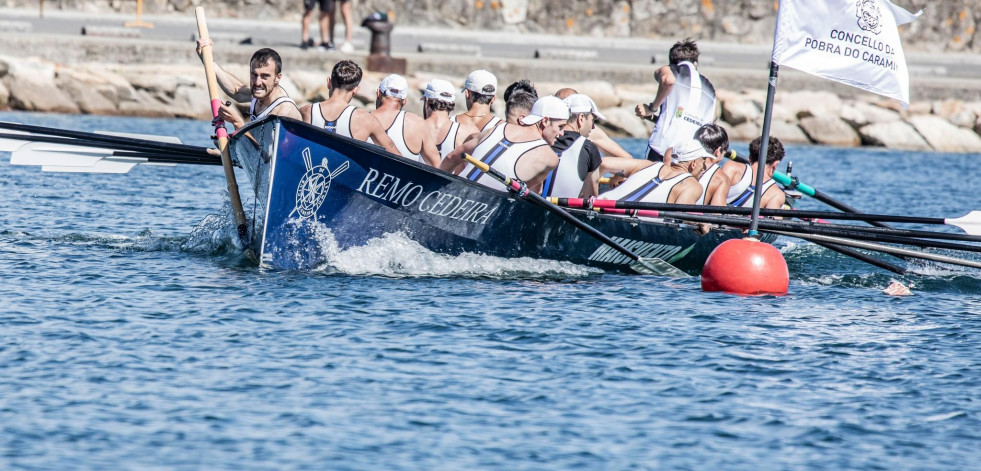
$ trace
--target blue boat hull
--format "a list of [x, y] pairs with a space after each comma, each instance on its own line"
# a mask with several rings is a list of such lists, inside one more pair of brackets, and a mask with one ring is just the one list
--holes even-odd
[[[433, 252], [447, 254], [476, 253], [508, 258], [527, 257], [565, 261], [616, 271], [628, 271], [631, 260], [541, 207], [506, 193], [491, 190], [459, 177], [390, 154], [376, 146], [329, 133], [288, 118], [271, 117], [248, 126], [230, 140], [232, 155], [248, 173], [254, 192], [252, 242], [262, 264], [281, 269], [308, 269], [326, 262], [323, 240], [328, 236], [339, 250], [362, 245], [390, 233], [401, 233]], [[725, 240], [743, 236], [738, 230], [715, 230], [701, 237], [690, 225], [597, 214], [590, 211], [569, 210], [577, 217], [643, 257], [658, 257], [689, 273], [698, 273], [711, 251]]]

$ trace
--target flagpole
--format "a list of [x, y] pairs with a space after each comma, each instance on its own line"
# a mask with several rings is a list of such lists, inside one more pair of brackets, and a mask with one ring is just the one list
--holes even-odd
[[771, 59], [769, 73], [767, 96], [764, 114], [760, 151], [757, 162], [757, 170], [752, 210], [751, 223], [748, 235], [751, 237], [758, 238], [758, 225], [764, 178], [764, 169], [766, 164], [774, 98], [776, 90], [778, 76], [779, 66], [775, 61]]

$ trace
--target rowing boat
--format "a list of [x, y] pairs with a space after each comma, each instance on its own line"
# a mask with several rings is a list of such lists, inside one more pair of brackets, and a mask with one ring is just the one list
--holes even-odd
[[[386, 234], [399, 233], [436, 253], [453, 255], [472, 253], [509, 258], [520, 257], [566, 261], [613, 271], [626, 271], [633, 260], [588, 235], [565, 220], [513, 194], [492, 190], [457, 176], [387, 153], [380, 147], [334, 134], [292, 119], [271, 116], [240, 129], [229, 141], [231, 154], [247, 173], [255, 196], [251, 206], [251, 244], [262, 265], [280, 269], [308, 269], [324, 263], [327, 257], [322, 243], [327, 233], [339, 249], [361, 246]], [[569, 210], [578, 219], [587, 223], [642, 257], [657, 257], [689, 273], [698, 273], [712, 250], [726, 240], [744, 236], [737, 229], [717, 229], [700, 236], [692, 225], [679, 222], [633, 218], [581, 210]]]

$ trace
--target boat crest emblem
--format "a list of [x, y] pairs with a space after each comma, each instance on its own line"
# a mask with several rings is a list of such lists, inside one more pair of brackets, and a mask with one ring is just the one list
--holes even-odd
[[882, 28], [881, 15], [881, 11], [879, 6], [875, 0], [857, 0], [857, 10], [856, 15], [858, 19], [857, 24], [861, 29], [875, 34], [879, 34]]
[[316, 166], [313, 165], [310, 149], [306, 148], [301, 152], [306, 169], [298, 184], [295, 197], [296, 205], [290, 217], [297, 214], [304, 219], [313, 217], [321, 207], [327, 195], [332, 180], [349, 168], [349, 162], [345, 161], [332, 172], [327, 166], [328, 162], [326, 158], [322, 159], [321, 164]]

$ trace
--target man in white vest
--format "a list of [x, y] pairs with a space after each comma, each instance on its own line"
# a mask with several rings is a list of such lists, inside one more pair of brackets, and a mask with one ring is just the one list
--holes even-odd
[[421, 116], [403, 110], [408, 93], [408, 82], [403, 76], [392, 74], [387, 76], [382, 80], [376, 93], [376, 109], [370, 113], [376, 117], [403, 157], [438, 168], [441, 159], [433, 138], [424, 120]]
[[559, 158], [551, 148], [569, 117], [569, 108], [563, 101], [553, 96], [538, 98], [528, 114], [519, 119], [518, 124], [503, 123], [483, 131], [477, 139], [469, 139], [447, 156], [440, 165], [442, 169], [494, 189], [506, 190], [504, 186], [492, 177], [484, 174], [477, 168], [463, 160], [464, 155], [469, 154], [507, 176], [525, 182], [530, 190], [540, 193], [545, 179], [558, 164]]
[[716, 95], [714, 87], [708, 79], [698, 73], [697, 69], [699, 54], [697, 44], [690, 38], [676, 43], [669, 51], [669, 65], [663, 66], [654, 73], [658, 84], [658, 90], [653, 103], [636, 105], [637, 116], [657, 122], [649, 140], [648, 160], [661, 161], [666, 150], [675, 143], [686, 142], [692, 139], [696, 130], [704, 124], [714, 122], [716, 115]]
[[427, 85], [423, 97], [423, 115], [427, 126], [433, 138], [441, 157], [444, 157], [461, 144], [471, 135], [479, 132], [474, 126], [451, 121], [448, 114], [454, 110], [457, 90], [450, 82], [440, 79], [432, 79]]
[[580, 94], [573, 94], [566, 97], [563, 101], [569, 106], [570, 114], [568, 122], [563, 128], [563, 132], [552, 145], [553, 151], [559, 155], [559, 163], [555, 170], [550, 173], [545, 182], [542, 195], [548, 197], [587, 198], [598, 194], [599, 170], [603, 160], [597, 147], [589, 138], [597, 120], [602, 120], [606, 117], [598, 110], [595, 103], [590, 97]]

